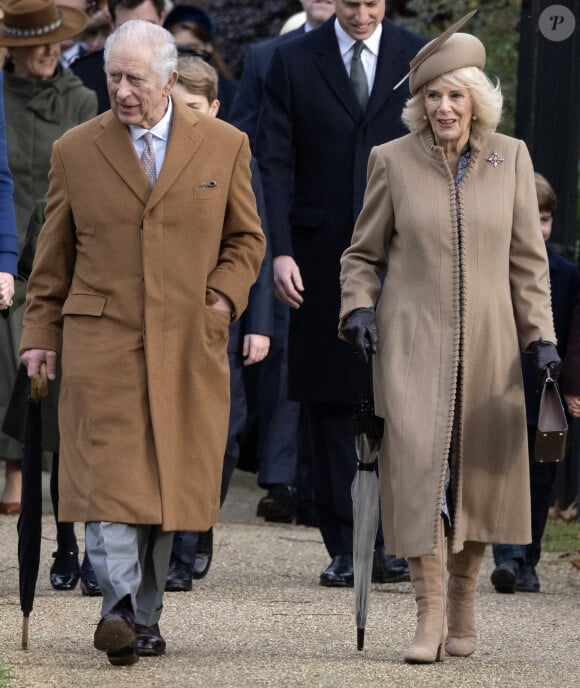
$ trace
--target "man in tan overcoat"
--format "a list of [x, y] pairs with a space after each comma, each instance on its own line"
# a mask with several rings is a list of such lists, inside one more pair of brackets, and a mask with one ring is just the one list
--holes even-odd
[[111, 664], [134, 664], [139, 656], [164, 654], [165, 644], [158, 626], [173, 530], [207, 530], [217, 518], [229, 409], [228, 325], [245, 310], [249, 290], [256, 278], [266, 246], [250, 185], [249, 146], [245, 135], [221, 121], [199, 115], [171, 97], [177, 56], [174, 40], [163, 28], [141, 21], [129, 21], [109, 36], [104, 57], [111, 110], [70, 131], [54, 144], [45, 224], [38, 241], [35, 265], [30, 278], [21, 352], [30, 377], [37, 378], [43, 361], [52, 380], [57, 350], [61, 349], [63, 378], [59, 403], [60, 451], [60, 521], [87, 521], [86, 546], [103, 594], [102, 618], [95, 633], [94, 647], [106, 652]]

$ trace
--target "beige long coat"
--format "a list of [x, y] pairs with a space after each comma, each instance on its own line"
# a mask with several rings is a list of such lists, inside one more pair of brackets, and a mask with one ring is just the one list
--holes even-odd
[[[540, 230], [532, 166], [525, 143], [497, 134], [471, 140], [472, 155], [458, 194], [443, 153], [428, 134], [412, 134], [376, 148], [371, 153], [364, 206], [354, 230], [352, 245], [343, 253], [341, 277], [342, 293], [341, 318], [357, 307], [377, 306], [378, 346], [374, 370], [376, 411], [386, 422], [380, 457], [381, 500], [386, 549], [401, 556], [421, 556], [434, 550], [449, 455], [454, 499], [453, 550], [459, 552], [466, 540], [523, 544], [530, 541], [530, 504], [525, 412], [519, 351], [540, 338], [555, 342], [550, 305], [548, 262]], [[388, 268], [382, 292], [379, 284], [388, 258]]]
[[110, 111], [68, 132], [54, 144], [45, 223], [38, 241], [36, 258], [30, 279], [21, 349], [62, 347], [63, 376], [59, 404], [60, 442], [60, 519], [66, 521], [104, 520], [145, 524], [162, 524], [164, 529], [205, 530], [215, 522], [219, 509], [220, 483], [229, 412], [229, 370], [226, 350], [230, 314], [212, 309], [217, 290], [230, 298], [238, 317], [246, 307], [249, 290], [257, 276], [266, 245], [250, 184], [248, 137], [223, 122], [196, 114], [176, 100], [165, 160], [154, 190], [150, 189], [126, 128]]

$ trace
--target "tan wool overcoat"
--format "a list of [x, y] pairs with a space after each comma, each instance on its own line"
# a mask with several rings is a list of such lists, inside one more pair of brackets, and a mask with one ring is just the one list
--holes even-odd
[[386, 549], [400, 556], [422, 556], [434, 550], [447, 468], [451, 456], [451, 489], [453, 497], [452, 551], [462, 550], [464, 541], [526, 543], [530, 541], [530, 503], [526, 425], [520, 355], [535, 339], [555, 342], [550, 303], [548, 260], [541, 234], [531, 159], [523, 142], [498, 134], [471, 137], [471, 158], [458, 192], [442, 148], [435, 146], [431, 134], [412, 134], [378, 147], [370, 153], [366, 198], [351, 241], [341, 260], [342, 318], [355, 308], [377, 306], [378, 348], [374, 363], [375, 412], [386, 420], [380, 456], [381, 500]]
[[59, 402], [60, 448], [60, 520], [161, 524], [165, 530], [206, 530], [217, 520], [223, 457], [229, 416], [229, 370], [226, 350], [230, 315], [212, 308], [218, 291], [230, 298], [238, 317], [245, 309], [250, 288], [257, 277], [265, 246], [250, 179], [248, 138], [236, 129], [216, 119], [200, 115], [174, 99], [173, 119], [164, 162], [155, 186], [151, 191], [126, 127], [109, 111], [67, 132], [53, 147], [46, 215], [29, 284], [21, 350], [33, 348], [62, 349], [62, 382]]

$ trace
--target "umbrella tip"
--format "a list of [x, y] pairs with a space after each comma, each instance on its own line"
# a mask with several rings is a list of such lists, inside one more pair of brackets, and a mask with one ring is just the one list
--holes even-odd
[[28, 644], [29, 616], [24, 616], [23, 619], [22, 633], [21, 644], [21, 650], [28, 650]]
[[357, 626], [357, 650], [361, 652], [364, 648], [364, 641], [365, 629], [363, 628], [358, 628]]

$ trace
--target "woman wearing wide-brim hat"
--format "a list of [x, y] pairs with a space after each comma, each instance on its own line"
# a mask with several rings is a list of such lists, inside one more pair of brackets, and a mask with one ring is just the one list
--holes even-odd
[[[9, 0], [3, 4], [4, 15], [0, 23], [0, 46], [7, 47], [8, 55], [3, 71], [8, 161], [14, 184], [14, 199], [19, 246], [22, 251], [28, 225], [36, 202], [46, 196], [52, 143], [70, 128], [94, 116], [97, 111], [96, 95], [85, 87], [70, 70], [62, 68], [59, 62], [61, 41], [81, 33], [88, 21], [84, 12], [68, 7], [59, 7], [51, 0]], [[0, 321], [0, 423], [4, 417], [16, 375], [18, 363], [18, 350], [24, 306], [12, 309], [9, 317]], [[19, 442], [0, 432], [0, 458], [6, 460], [6, 481], [0, 504], [0, 512], [18, 511], [20, 499], [20, 447]]]
[[412, 95], [402, 114], [411, 134], [373, 149], [369, 159], [368, 183], [363, 207], [349, 247], [342, 256], [340, 333], [362, 354], [365, 343], [376, 352], [374, 366], [375, 412], [386, 420], [380, 456], [381, 505], [386, 549], [408, 558], [417, 607], [416, 636], [403, 657], [409, 663], [432, 663], [447, 654], [466, 657], [476, 650], [475, 597], [477, 580], [487, 542], [519, 543], [531, 541], [528, 454], [520, 349], [533, 352], [537, 368], [560, 367], [551, 315], [548, 262], [540, 231], [532, 163], [524, 142], [494, 132], [501, 117], [501, 90], [484, 75], [485, 48], [475, 36], [456, 32], [462, 21], [425, 46], [411, 62], [410, 89]]
[[48, 173], [52, 143], [69, 128], [95, 115], [95, 95], [83, 86], [82, 82], [68, 70], [62, 68], [59, 63], [61, 42], [82, 32], [88, 20], [84, 12], [73, 8], [57, 6], [53, 0], [8, 0], [4, 5], [4, 16], [0, 23], [0, 45], [7, 48], [9, 56], [4, 68], [4, 96], [7, 121], [8, 157], [15, 184], [15, 198], [18, 230], [22, 247], [26, 230], [35, 202], [47, 193]]

